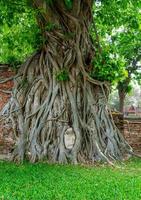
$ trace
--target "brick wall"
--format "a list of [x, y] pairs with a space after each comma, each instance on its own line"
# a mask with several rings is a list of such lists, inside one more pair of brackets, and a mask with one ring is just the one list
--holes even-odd
[[116, 124], [116, 125], [122, 133], [130, 145], [131, 145], [135, 152], [141, 153], [141, 119], [133, 119], [127, 118], [129, 119], [123, 119], [123, 117], [120, 113], [119, 115], [113, 115], [114, 120]]
[[128, 122], [124, 123], [124, 134], [126, 138], [129, 143], [133, 148], [136, 151], [141, 153], [141, 119], [140, 121], [136, 121], [128, 120]]
[[[9, 129], [9, 121], [8, 123], [7, 119], [2, 120], [2, 117], [0, 117], [0, 154], [5, 154], [9, 153], [12, 148], [14, 141], [12, 135], [12, 131], [10, 127]], [[1, 84], [0, 85], [0, 112], [4, 106], [8, 101], [11, 95], [8, 93], [3, 92], [6, 91], [10, 91], [12, 89], [13, 85], [13, 81], [8, 81], [8, 82]], [[8, 66], [6, 65], [0, 65], [0, 80], [6, 79], [11, 77], [15, 74], [11, 71], [10, 71]]]
[[[2, 92], [5, 91], [7, 91], [8, 89], [8, 91], [12, 89], [13, 85], [13, 81], [8, 81], [8, 82], [1, 84], [0, 85], [0, 111], [7, 102], [10, 97], [10, 94]], [[4, 67], [0, 66], [0, 80], [2, 79], [6, 79], [11, 77], [15, 74], [13, 72], [9, 70], [8, 66], [2, 66]]]

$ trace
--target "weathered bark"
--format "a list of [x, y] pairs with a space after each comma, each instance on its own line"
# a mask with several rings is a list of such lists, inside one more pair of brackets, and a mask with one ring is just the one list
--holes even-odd
[[[10, 117], [13, 123], [14, 130], [17, 140], [16, 146], [13, 155], [14, 160], [22, 161], [26, 157], [33, 162], [43, 159], [46, 159], [51, 162], [68, 163], [103, 161], [109, 162], [115, 159], [122, 159], [126, 153], [131, 152], [131, 148], [127, 143], [114, 124], [109, 109], [108, 111], [107, 102], [108, 87], [106, 83], [102, 83], [92, 79], [89, 75], [91, 68], [91, 60], [94, 55], [94, 48], [88, 31], [92, 18], [91, 10], [93, 0], [73, 1], [73, 9], [67, 10], [62, 0], [58, 1], [54, 0], [52, 4], [48, 5], [43, 1], [38, 1], [34, 0], [34, 7], [39, 8], [40, 6], [41, 11], [38, 15], [38, 23], [41, 28], [44, 39], [44, 43], [40, 51], [36, 53], [23, 64], [15, 81], [15, 86], [11, 100], [9, 103], [10, 107]], [[64, 136], [70, 128], [75, 136], [75, 143], [71, 149], [66, 148], [64, 140]], [[52, 23], [55, 28], [51, 28], [47, 32], [46, 28], [48, 23]]]
[[124, 106], [126, 95], [127, 95], [129, 91], [128, 90], [129, 84], [131, 80], [131, 76], [129, 73], [129, 76], [124, 80], [118, 83], [117, 87], [118, 91], [119, 101], [119, 110], [122, 114], [124, 111]]
[[124, 104], [126, 95], [124, 91], [122, 91], [118, 90], [119, 98], [119, 110], [122, 114], [124, 111]]
[[137, 57], [136, 57], [131, 61], [130, 62], [128, 66], [127, 65], [126, 69], [128, 72], [128, 77], [127, 77], [122, 81], [119, 82], [117, 86], [119, 98], [119, 111], [123, 113], [124, 111], [124, 106], [126, 95], [130, 92], [129, 87], [130, 83], [132, 79], [132, 75], [135, 74], [136, 74], [137, 69], [141, 68], [140, 67], [137, 63], [141, 60], [141, 56], [139, 53], [139, 56], [137, 51]]

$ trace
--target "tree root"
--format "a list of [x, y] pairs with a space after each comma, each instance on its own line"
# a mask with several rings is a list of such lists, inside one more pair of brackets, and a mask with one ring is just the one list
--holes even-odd
[[[83, 83], [80, 79], [80, 75], [75, 74], [75, 82], [68, 81], [64, 82], [57, 82], [51, 67], [44, 68], [42, 64], [42, 75], [39, 71], [38, 61], [34, 67], [31, 63], [28, 69], [26, 69], [26, 76], [27, 86], [21, 87], [22, 80], [15, 80], [15, 87], [12, 98], [10, 102], [10, 119], [11, 119], [16, 140], [16, 145], [13, 154], [13, 160], [20, 162], [26, 158], [33, 162], [35, 162], [43, 159], [51, 162], [68, 163], [75, 163], [73, 164], [88, 162], [102, 161], [107, 162], [112, 165], [112, 161], [119, 159], [120, 161], [124, 156], [124, 154], [132, 151], [129, 145], [128, 145], [123, 137], [115, 126], [107, 109], [107, 102], [100, 86], [93, 86], [89, 81], [85, 81], [85, 88]], [[71, 128], [75, 136], [75, 141], [72, 149], [67, 149], [64, 138], [66, 131]], [[31, 73], [35, 75], [31, 79], [30, 75]], [[15, 113], [11, 111], [15, 109]], [[7, 110], [5, 113], [9, 113]]]

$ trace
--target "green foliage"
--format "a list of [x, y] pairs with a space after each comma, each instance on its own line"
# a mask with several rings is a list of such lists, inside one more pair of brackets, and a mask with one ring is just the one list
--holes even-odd
[[65, 5], [68, 10], [71, 10], [73, 6], [73, 0], [64, 0]]
[[[104, 0], [102, 1], [98, 1], [102, 3], [98, 7], [97, 3], [94, 7], [95, 12], [94, 14], [97, 27], [101, 45], [103, 50], [105, 51], [105, 46], [108, 46], [110, 54], [119, 56], [118, 66], [117, 67], [109, 68], [109, 72], [111, 75], [111, 78], [117, 78], [113, 76], [112, 77], [113, 72], [119, 74], [120, 78], [122, 76], [122, 80], [127, 78], [127, 73], [123, 73], [123, 77], [122, 74], [118, 71], [123, 68], [135, 78], [137, 78], [136, 73], [137, 69], [136, 66], [133, 70], [133, 65], [131, 68], [131, 62], [138, 56], [140, 47], [141, 47], [141, 12], [140, 14], [141, 8], [141, 4], [140, 0], [136, 0], [135, 2], [134, 0], [126, 1], [120, 0], [116, 1]], [[94, 31], [93, 30], [92, 35], [92, 37], [96, 43], [96, 39]], [[123, 67], [123, 62], [119, 62], [120, 58], [125, 61], [124, 62], [124, 66]], [[104, 73], [102, 77], [102, 75], [98, 75], [98, 77], [104, 78]], [[105, 71], [105, 77], [107, 81], [107, 74]], [[121, 81], [120, 79], [116, 81]], [[126, 75], [124, 78], [124, 74]], [[121, 67], [119, 66], [122, 65]], [[111, 73], [110, 72], [111, 69]]]
[[56, 76], [56, 80], [61, 81], [68, 81], [69, 79], [69, 74], [67, 70], [65, 69], [63, 69], [57, 73]]
[[17, 59], [17, 57], [10, 55], [8, 55], [7, 60], [6, 64], [7, 63], [10, 64], [11, 67], [16, 70], [18, 66], [18, 65], [22, 64], [21, 63], [19, 59]]
[[34, 11], [26, 7], [24, 0], [19, 3], [18, 2], [14, 4], [9, 0], [5, 1], [7, 2], [3, 1], [2, 2], [0, 9], [1, 14], [0, 17], [0, 45], [1, 43], [0, 52], [0, 63], [5, 63], [9, 64], [14, 68], [26, 59], [26, 57], [39, 48], [40, 43], [41, 45], [40, 36], [40, 32], [36, 23], [34, 15], [35, 15]]
[[128, 93], [129, 94], [132, 90], [132, 85], [128, 85], [126, 89], [126, 93]]
[[34, 164], [25, 163], [22, 165], [17, 165], [13, 163], [5, 162], [0, 162], [0, 176], [1, 180], [0, 191], [0, 199], [15, 200], [27, 200], [31, 199], [36, 200], [97, 200], [140, 200], [141, 198], [140, 187], [141, 189], [141, 163], [140, 159], [134, 159], [124, 163], [120, 165], [120, 168], [115, 168], [109, 167], [105, 165], [90, 167], [74, 166], [66, 165], [68, 166], [58, 165], [49, 165], [46, 163], [42, 163]]
[[138, 72], [137, 70], [135, 74], [135, 79], [140, 86], [141, 84], [141, 71]]
[[97, 53], [94, 58], [92, 62], [93, 68], [92, 72], [90, 73], [91, 77], [100, 81], [107, 81], [113, 83], [117, 82], [118, 81], [123, 79], [123, 77], [128, 75], [126, 71], [125, 70], [124, 66], [125, 62], [123, 58], [116, 58], [116, 56], [115, 55], [112, 59], [110, 56], [110, 52], [106, 51], [106, 47], [105, 47], [101, 54], [97, 52]]
[[[114, 29], [112, 28], [118, 27], [121, 25], [123, 25], [135, 28], [136, 27], [137, 29], [138, 20], [140, 15], [139, 11], [141, 7], [141, 3], [140, 0], [117, 0], [110, 1], [112, 0], [104, 0], [100, 1], [100, 0], [98, 1], [101, 2], [101, 6], [96, 6], [97, 4], [94, 5], [95, 15], [98, 21], [97, 22], [97, 26], [102, 28], [101, 29], [104, 31], [103, 34], [104, 36], [106, 30], [107, 33], [112, 33], [110, 32]], [[101, 30], [100, 33], [101, 34], [102, 34]]]
[[125, 79], [123, 80], [118, 82], [118, 88], [124, 92], [126, 93], [124, 94], [130, 94], [133, 88], [132, 84], [129, 82], [128, 84], [127, 79]]

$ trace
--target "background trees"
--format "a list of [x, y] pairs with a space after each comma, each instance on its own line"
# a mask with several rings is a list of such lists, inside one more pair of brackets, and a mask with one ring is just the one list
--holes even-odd
[[[119, 60], [116, 64], [116, 70], [112, 72], [118, 74], [115, 80], [117, 83], [117, 87], [119, 95], [119, 111], [123, 112], [124, 101], [127, 94], [131, 89], [131, 80], [135, 79], [140, 81], [140, 65], [139, 61], [141, 61], [141, 31], [141, 5], [140, 1], [111, 1], [113, 2], [107, 1], [96, 1], [96, 7], [95, 18], [97, 23], [99, 36], [102, 45], [106, 46], [114, 61]], [[124, 74], [118, 73], [121, 66], [125, 69]], [[114, 80], [112, 77], [112, 81]]]

